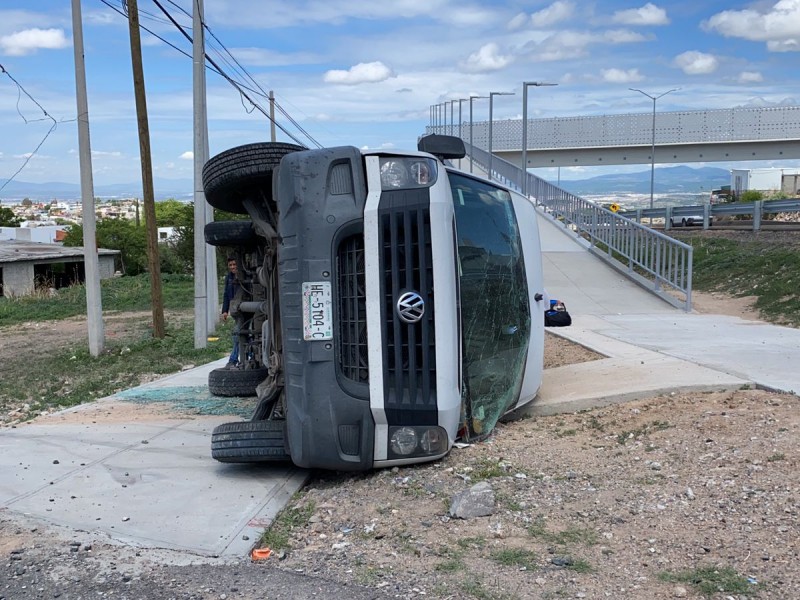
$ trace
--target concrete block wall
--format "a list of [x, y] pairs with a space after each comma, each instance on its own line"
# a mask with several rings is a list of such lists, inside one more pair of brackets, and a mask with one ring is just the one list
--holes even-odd
[[19, 262], [17, 263], [7, 263], [3, 265], [3, 294], [8, 297], [29, 295], [34, 292], [34, 262]]

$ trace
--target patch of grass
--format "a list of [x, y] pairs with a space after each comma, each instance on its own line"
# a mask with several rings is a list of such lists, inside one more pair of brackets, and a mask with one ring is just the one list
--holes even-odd
[[436, 564], [435, 569], [437, 571], [448, 573], [452, 573], [465, 570], [466, 566], [464, 562], [459, 558], [452, 558]]
[[554, 533], [548, 533], [547, 537], [550, 542], [554, 544], [565, 546], [573, 544], [582, 544], [588, 546], [596, 544], [597, 540], [596, 534], [593, 530], [582, 528], [571, 527], [562, 531]]
[[497, 504], [504, 506], [508, 510], [514, 512], [519, 512], [523, 511], [523, 507], [516, 499], [513, 495], [509, 494], [501, 493], [496, 493]]
[[482, 536], [478, 536], [474, 537], [465, 537], [460, 539], [455, 542], [461, 549], [466, 550], [477, 548], [481, 548], [485, 547], [486, 543], [486, 539]]
[[589, 428], [601, 432], [604, 430], [605, 426], [595, 415], [591, 415], [588, 420], [583, 423], [584, 428]]
[[532, 571], [536, 566], [536, 558], [534, 553], [526, 549], [514, 548], [507, 548], [490, 553], [490, 558], [501, 565], [513, 567], [523, 567]]
[[[76, 285], [58, 290], [54, 296], [40, 294], [16, 298], [0, 297], [0, 321], [5, 325], [15, 325], [30, 321], [57, 320], [86, 314], [86, 291], [84, 285]], [[144, 311], [151, 310], [150, 283], [149, 273], [135, 276], [116, 277], [101, 281], [101, 302], [103, 311]], [[190, 310], [194, 304], [194, 287], [193, 278], [188, 275], [163, 274], [161, 279], [164, 308], [168, 310]]]
[[551, 532], [547, 530], [544, 519], [540, 517], [528, 526], [527, 530], [530, 535], [548, 543], [565, 547], [571, 544], [582, 544], [587, 546], [591, 546], [597, 543], [597, 535], [593, 530], [585, 528], [570, 527], [559, 532]]
[[704, 566], [688, 570], [676, 572], [661, 572], [658, 576], [661, 581], [673, 583], [678, 582], [692, 585], [699, 592], [708, 598], [718, 593], [749, 594], [755, 591], [754, 586], [743, 576], [730, 567]]
[[785, 454], [783, 453], [775, 453], [771, 455], [765, 459], [769, 462], [774, 462], [781, 461], [785, 460]]
[[268, 547], [274, 550], [287, 549], [291, 548], [289, 541], [291, 534], [294, 529], [306, 526], [315, 509], [315, 503], [310, 501], [299, 505], [290, 505], [285, 508], [278, 514], [270, 527], [263, 532], [260, 541], [261, 545]]
[[571, 436], [573, 436], [577, 434], [577, 430], [575, 429], [566, 429], [564, 430], [557, 430], [556, 432], [556, 436], [557, 438], [561, 438]]
[[502, 466], [500, 461], [485, 458], [481, 458], [473, 468], [473, 471], [469, 473], [471, 479], [475, 482], [508, 475], [506, 468]]
[[668, 429], [674, 426], [667, 422], [656, 420], [649, 424], [645, 424], [636, 429], [624, 431], [617, 435], [617, 441], [620, 445], [624, 445], [629, 441], [634, 441], [644, 436], [654, 432]]
[[580, 559], [576, 559], [569, 565], [566, 568], [573, 571], [577, 573], [591, 573], [595, 570], [586, 560]]
[[154, 339], [149, 329], [145, 328], [134, 336], [124, 339], [107, 340], [99, 357], [92, 357], [87, 347], [64, 348], [49, 350], [45, 347], [32, 361], [30, 356], [20, 356], [5, 364], [2, 389], [0, 387], [0, 411], [23, 402], [29, 405], [29, 417], [44, 409], [61, 409], [97, 399], [141, 384], [141, 374], [164, 375], [179, 372], [184, 366], [204, 364], [223, 357], [229, 350], [228, 336], [220, 333], [218, 343], [209, 343], [205, 349], [194, 349], [193, 323], [180, 323], [175, 326], [167, 325], [164, 339]]
[[775, 243], [768, 235], [753, 239], [727, 239], [691, 235], [679, 237], [694, 247], [693, 274], [693, 287], [702, 291], [721, 291], [734, 296], [756, 296], [755, 307], [760, 310], [762, 317], [769, 321], [786, 323], [796, 326], [800, 325], [800, 294], [797, 287], [800, 282], [800, 244], [787, 244]]

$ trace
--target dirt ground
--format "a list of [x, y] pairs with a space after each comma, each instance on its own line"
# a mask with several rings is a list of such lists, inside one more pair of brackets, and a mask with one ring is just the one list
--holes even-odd
[[[160, 552], [120, 547], [90, 533], [58, 530], [0, 511], [0, 599], [105, 597], [203, 599], [308, 598], [467, 598], [486, 599], [543, 598], [800, 598], [798, 558], [800, 531], [800, 415], [797, 397], [758, 390], [696, 394], [679, 393], [573, 414], [525, 419], [499, 425], [487, 441], [453, 451], [444, 459], [427, 465], [378, 471], [366, 475], [314, 473], [309, 485], [293, 499], [286, 514], [294, 523], [285, 543], [265, 563], [174, 564]], [[547, 368], [603, 358], [554, 335], [546, 336]], [[482, 497], [493, 496], [485, 516], [461, 519], [451, 513], [455, 496], [482, 482], [490, 487]], [[696, 309], [756, 319], [745, 300], [695, 295]], [[88, 418], [147, 418], [139, 406], [133, 412], [95, 409]], [[31, 324], [63, 341], [66, 331], [85, 336], [78, 322], [73, 328]], [[135, 321], [121, 317], [110, 331]], [[711, 587], [704, 593], [698, 585], [704, 581]], [[11, 347], [3, 343], [0, 360]]]

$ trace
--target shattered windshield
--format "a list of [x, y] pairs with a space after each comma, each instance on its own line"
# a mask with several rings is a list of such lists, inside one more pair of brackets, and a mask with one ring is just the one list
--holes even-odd
[[449, 177], [452, 190], [456, 221], [461, 305], [464, 393], [464, 413], [469, 439], [481, 438], [492, 430], [500, 416], [516, 403], [523, 378], [531, 324], [527, 282], [518, 228], [510, 194], [489, 184], [450, 172]]

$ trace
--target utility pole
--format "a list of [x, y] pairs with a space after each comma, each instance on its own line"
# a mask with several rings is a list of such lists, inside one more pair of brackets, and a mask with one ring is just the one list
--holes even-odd
[[204, 68], [205, 64], [201, 7], [199, 0], [193, 4], [193, 103], [194, 207], [194, 347], [198, 349], [207, 347], [208, 332], [217, 324], [210, 325], [210, 297], [212, 292], [216, 297], [218, 284], [214, 278], [213, 285], [209, 284], [208, 269], [208, 246], [205, 242], [204, 230], [208, 217], [202, 179], [202, 169], [206, 159], [205, 129], [204, 110], [205, 112]]
[[73, 40], [76, 78], [77, 119], [79, 150], [82, 208], [85, 281], [89, 349], [91, 355], [96, 357], [101, 354], [104, 344], [104, 326], [102, 318], [102, 307], [99, 272], [99, 263], [96, 238], [96, 218], [94, 208], [94, 198], [88, 113], [81, 7], [80, 0], [72, 0]]
[[271, 134], [270, 138], [272, 143], [276, 142], [276, 132], [275, 117], [274, 104], [275, 106], [274, 94], [271, 89], [269, 93], [270, 117], [270, 130]]
[[164, 338], [165, 334], [164, 314], [162, 293], [153, 184], [148, 120], [142, 60], [137, 0], [127, 0], [134, 89], [137, 114], [143, 189], [143, 197], [147, 243], [148, 268], [150, 272], [153, 334], [157, 338]]

